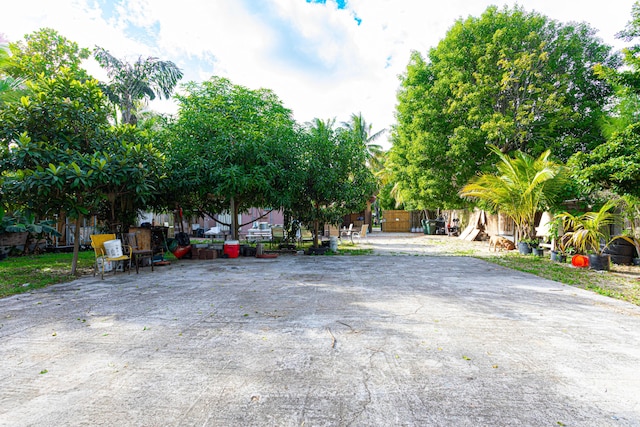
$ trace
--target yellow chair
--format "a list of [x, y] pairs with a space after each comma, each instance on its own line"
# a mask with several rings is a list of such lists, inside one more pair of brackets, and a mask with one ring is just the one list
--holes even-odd
[[[115, 234], [98, 234], [96, 235], [91, 235], [91, 245], [94, 249], [96, 259], [94, 266], [94, 278], [99, 268], [101, 273], [101, 278], [104, 279], [105, 265], [108, 262], [125, 261], [129, 261], [129, 275], [131, 271], [131, 257], [132, 259], [131, 247], [127, 245], [123, 245], [123, 255], [114, 257], [107, 255], [104, 245], [105, 242], [117, 239]], [[118, 269], [114, 267], [114, 275]], [[100, 258], [103, 262], [98, 262]]]

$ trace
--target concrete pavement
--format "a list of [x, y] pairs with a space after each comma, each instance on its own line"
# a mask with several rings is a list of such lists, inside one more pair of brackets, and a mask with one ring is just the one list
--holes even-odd
[[394, 241], [373, 235], [368, 243], [383, 255], [340, 257], [281, 256], [275, 259], [244, 258], [178, 262], [136, 275], [119, 274], [105, 279], [85, 277], [74, 282], [0, 300], [0, 426], [474, 426], [640, 426], [640, 307], [470, 258], [435, 256], [424, 244], [414, 251], [405, 241], [396, 252]]

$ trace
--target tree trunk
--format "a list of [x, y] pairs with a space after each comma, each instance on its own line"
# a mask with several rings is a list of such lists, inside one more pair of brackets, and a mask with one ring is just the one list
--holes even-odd
[[319, 230], [319, 219], [318, 221], [320, 211], [319, 207], [320, 206], [316, 204], [316, 219], [314, 219], [314, 235], [313, 246], [314, 248], [318, 248], [319, 244], [318, 240]]
[[235, 198], [232, 197], [230, 200], [231, 226], [232, 240], [239, 240], [238, 237], [238, 220], [237, 222], [238, 210], [237, 205], [235, 201]]
[[82, 223], [83, 215], [79, 214], [77, 220], [76, 218], [76, 223], [74, 233], [74, 246], [72, 262], [71, 271], [71, 275], [76, 275], [77, 271], [77, 266], [79, 253], [80, 241], [80, 227]]

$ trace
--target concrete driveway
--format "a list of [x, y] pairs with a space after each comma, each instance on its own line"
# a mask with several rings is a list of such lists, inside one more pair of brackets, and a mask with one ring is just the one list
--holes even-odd
[[[0, 426], [518, 426], [640, 426], [640, 307], [500, 267], [472, 258], [435, 256], [417, 238], [415, 251], [405, 242], [399, 251], [381, 251], [387, 255], [338, 257], [281, 256], [276, 259], [245, 258], [204, 261], [181, 261], [136, 275], [117, 274], [104, 279], [89, 277], [31, 293], [0, 300]], [[379, 249], [395, 247], [394, 241], [373, 235], [368, 244]]]

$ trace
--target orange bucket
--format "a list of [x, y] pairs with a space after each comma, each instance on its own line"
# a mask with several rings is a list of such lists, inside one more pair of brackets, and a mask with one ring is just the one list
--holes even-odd
[[578, 267], [582, 268], [590, 266], [589, 265], [589, 260], [587, 256], [581, 255], [574, 255], [572, 258], [571, 263], [574, 267]]

